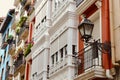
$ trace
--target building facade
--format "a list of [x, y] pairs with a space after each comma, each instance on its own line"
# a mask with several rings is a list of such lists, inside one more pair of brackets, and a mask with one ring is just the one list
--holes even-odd
[[118, 6], [120, 6], [120, 2], [119, 4], [120, 1], [118, 0], [115, 1], [109, 0], [110, 4], [110, 26], [111, 38], [112, 52], [112, 62], [115, 68], [116, 75], [115, 73], [114, 77], [115, 76], [114, 80], [119, 80], [120, 78], [120, 72], [119, 59], [120, 61], [119, 54], [120, 54], [119, 51], [119, 46], [120, 48], [119, 43], [120, 39], [119, 34], [120, 30], [119, 32], [119, 24], [120, 26], [119, 17], [120, 17], [119, 14], [120, 11]]
[[15, 35], [11, 34], [12, 30], [11, 29], [11, 25], [13, 20], [13, 16], [15, 12], [14, 9], [13, 9], [9, 10], [9, 11], [6, 17], [2, 23], [0, 29], [1, 36], [1, 40], [0, 55], [1, 60], [0, 65], [0, 72], [1, 76], [0, 74], [1, 80], [6, 80], [11, 77], [13, 68], [11, 66], [9, 63], [10, 63], [10, 57], [9, 52], [10, 44], [13, 42], [14, 36]]
[[[33, 80], [47, 80], [48, 78], [48, 69], [49, 65], [48, 63], [49, 55], [48, 57], [49, 53], [49, 37], [48, 30], [50, 26], [50, 14], [51, 14], [49, 9], [51, 9], [51, 0], [39, 0], [35, 2], [35, 23], [33, 29], [33, 38], [34, 44], [31, 50], [32, 58], [31, 74], [30, 79]], [[38, 63], [39, 61], [39, 65]]]

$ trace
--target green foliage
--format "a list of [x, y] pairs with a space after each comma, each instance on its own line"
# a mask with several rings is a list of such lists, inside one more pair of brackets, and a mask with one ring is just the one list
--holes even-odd
[[10, 34], [7, 39], [7, 42], [10, 43], [12, 42], [13, 38], [12, 34], [11, 36]]
[[18, 21], [17, 27], [21, 27], [23, 24], [27, 19], [27, 17], [21, 17], [19, 23]]
[[13, 37], [14, 36], [10, 35], [9, 34], [8, 39], [13, 39]]
[[26, 49], [24, 54], [25, 58], [31, 51], [31, 47], [34, 45], [30, 44], [29, 44]]
[[19, 34], [20, 32], [20, 27], [17, 27], [16, 30], [16, 34]]

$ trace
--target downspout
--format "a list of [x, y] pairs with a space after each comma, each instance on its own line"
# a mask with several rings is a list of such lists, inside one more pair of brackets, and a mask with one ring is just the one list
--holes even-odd
[[[103, 43], [108, 42], [110, 42], [110, 26], [109, 13], [109, 0], [102, 0], [102, 41]], [[110, 79], [113, 79], [113, 75], [112, 77], [110, 69], [112, 68], [112, 66], [111, 57], [109, 53], [108, 55], [108, 51], [105, 55], [104, 52], [102, 56], [103, 56], [103, 66], [106, 72], [106, 77]]]

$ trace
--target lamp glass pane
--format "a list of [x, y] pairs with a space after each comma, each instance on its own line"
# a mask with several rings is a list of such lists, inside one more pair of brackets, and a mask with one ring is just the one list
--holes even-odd
[[83, 24], [80, 28], [80, 30], [79, 30], [82, 37], [84, 36], [84, 31]]
[[85, 35], [90, 36], [91, 36], [91, 34], [92, 28], [90, 24], [84, 24], [85, 30]]

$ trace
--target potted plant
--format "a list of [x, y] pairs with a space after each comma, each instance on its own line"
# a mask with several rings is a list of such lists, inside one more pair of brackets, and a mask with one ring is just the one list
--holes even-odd
[[10, 43], [12, 42], [13, 38], [12, 34], [11, 36], [10, 34], [7, 39], [7, 42]]
[[16, 30], [16, 34], [19, 35], [20, 31], [20, 27], [17, 27]]
[[29, 44], [26, 49], [24, 54], [25, 58], [31, 51], [32, 44]]
[[21, 17], [19, 22], [17, 24], [18, 28], [19, 26], [20, 28], [27, 19], [27, 17]]

